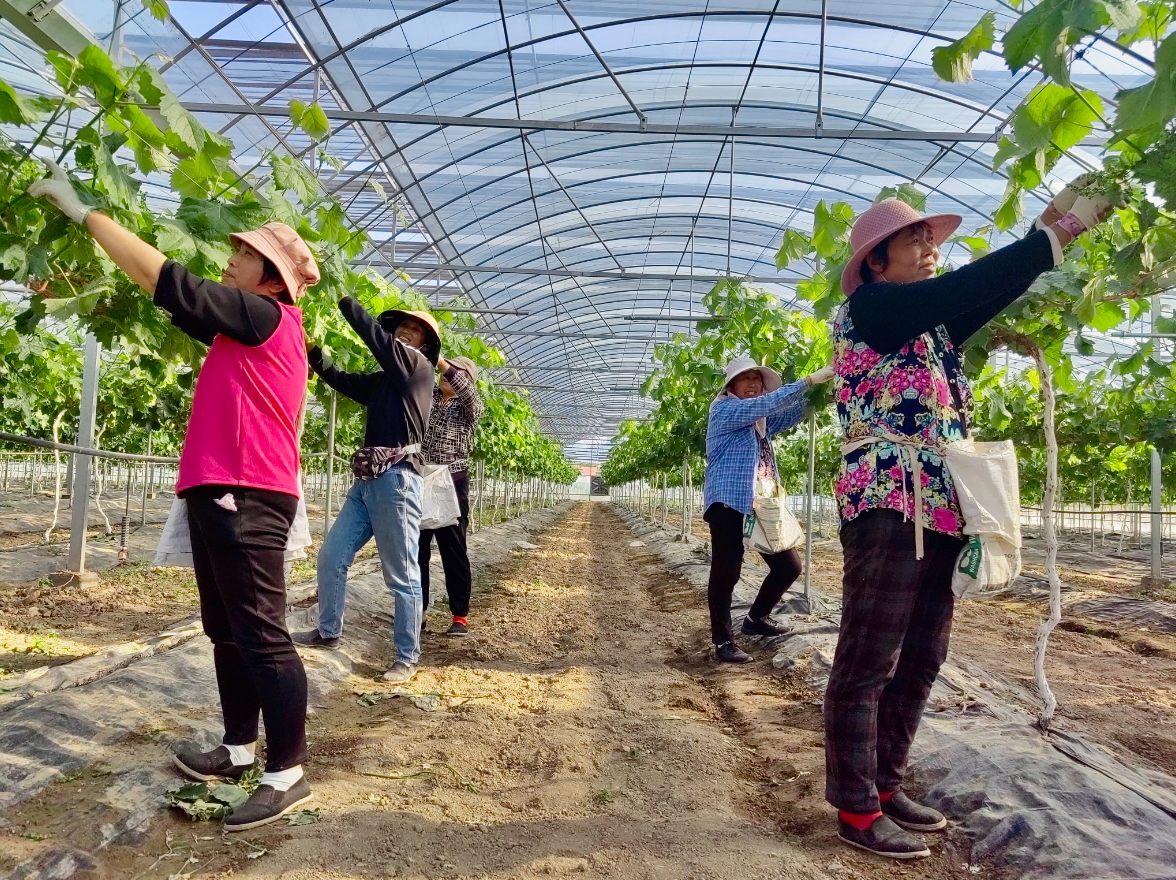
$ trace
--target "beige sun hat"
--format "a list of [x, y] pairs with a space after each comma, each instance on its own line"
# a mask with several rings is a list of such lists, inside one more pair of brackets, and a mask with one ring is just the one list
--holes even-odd
[[476, 383], [479, 373], [478, 367], [472, 359], [464, 356], [460, 356], [448, 359], [450, 365], [466, 373]]
[[866, 257], [875, 246], [893, 234], [908, 226], [921, 222], [929, 225], [936, 244], [941, 246], [961, 224], [962, 217], [956, 214], [922, 215], [910, 205], [896, 198], [889, 198], [874, 204], [857, 218], [850, 232], [850, 241], [853, 255], [842, 271], [841, 287], [847, 297], [862, 285], [861, 266]]
[[750, 356], [742, 355], [734, 358], [727, 364], [723, 390], [726, 391], [733, 379], [746, 372], [759, 371], [763, 380], [765, 392], [771, 392], [779, 389], [783, 385], [781, 376], [770, 368], [757, 364]]
[[395, 333], [397, 327], [408, 318], [414, 318], [425, 327], [427, 332], [424, 354], [435, 365], [441, 353], [440, 327], [433, 315], [425, 311], [410, 311], [399, 309], [392, 309], [382, 312], [378, 317], [378, 324], [389, 333]]
[[315, 258], [306, 243], [293, 228], [281, 222], [272, 222], [254, 230], [230, 234], [230, 240], [243, 242], [271, 261], [275, 265], [292, 300], [296, 301], [304, 295], [309, 287], [319, 282], [321, 274]]

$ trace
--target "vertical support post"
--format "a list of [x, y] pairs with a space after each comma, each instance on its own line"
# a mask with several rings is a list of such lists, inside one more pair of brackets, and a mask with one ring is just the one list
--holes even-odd
[[328, 416], [328, 430], [326, 460], [326, 469], [324, 535], [329, 531], [332, 523], [333, 487], [333, 466], [336, 426], [336, 409], [337, 397], [336, 392], [332, 391], [330, 401]]
[[[145, 526], [148, 495], [149, 476], [151, 463], [147, 461], [143, 461], [143, 476], [141, 506], [141, 520], [140, 524], [141, 528]], [[151, 457], [152, 449], [153, 432], [149, 430], [147, 441], [146, 455]]]
[[1151, 451], [1151, 575], [1153, 585], [1161, 584], [1162, 568], [1163, 526], [1161, 458], [1158, 449], [1153, 447]]
[[815, 474], [816, 431], [816, 413], [812, 412], [809, 418], [809, 451], [807, 476], [805, 513], [806, 519], [805, 563], [804, 586], [803, 590], [805, 599], [811, 601], [811, 561], [812, 549], [813, 501]]
[[[74, 500], [71, 521], [71, 532], [68, 559], [68, 570], [79, 574], [85, 571], [85, 546], [92, 456], [77, 454], [74, 481], [71, 491]], [[93, 443], [98, 390], [99, 347], [96, 337], [89, 332], [85, 338], [83, 369], [83, 379], [77, 440], [78, 446], [90, 448]]]

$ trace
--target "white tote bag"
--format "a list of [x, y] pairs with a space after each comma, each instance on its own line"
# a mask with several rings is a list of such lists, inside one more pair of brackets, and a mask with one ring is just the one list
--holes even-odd
[[805, 542], [805, 534], [799, 522], [786, 506], [786, 499], [778, 483], [773, 480], [757, 479], [752, 513], [745, 516], [744, 539], [745, 548], [769, 555], [796, 548]]
[[1020, 517], [1019, 474], [1015, 447], [1011, 440], [995, 442], [980, 442], [969, 439], [948, 444], [943, 451], [943, 457], [954, 482], [965, 523], [962, 532], [971, 539], [960, 555], [953, 576], [953, 591], [958, 598], [969, 598], [1006, 587], [1020, 575], [1022, 567]]
[[451, 474], [448, 465], [425, 465], [424, 484], [424, 497], [421, 530], [433, 530], [447, 527], [458, 523], [460, 519], [460, 507]]

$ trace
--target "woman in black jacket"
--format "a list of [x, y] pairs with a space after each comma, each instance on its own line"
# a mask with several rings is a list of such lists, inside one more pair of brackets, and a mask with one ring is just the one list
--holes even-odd
[[352, 465], [356, 480], [326, 538], [317, 560], [319, 621], [317, 629], [293, 634], [296, 643], [313, 647], [335, 648], [341, 636], [348, 570], [358, 552], [374, 535], [386, 585], [395, 597], [394, 639], [398, 658], [384, 679], [404, 683], [414, 677], [420, 652], [422, 593], [417, 551], [424, 496], [422, 445], [432, 402], [435, 366], [440, 355], [440, 338], [437, 323], [427, 312], [385, 311], [376, 320], [355, 299], [343, 297], [338, 308], [373, 354], [381, 369], [371, 374], [345, 372], [335, 367], [318, 346], [308, 343], [309, 366], [331, 387], [368, 408], [364, 444], [353, 456]]

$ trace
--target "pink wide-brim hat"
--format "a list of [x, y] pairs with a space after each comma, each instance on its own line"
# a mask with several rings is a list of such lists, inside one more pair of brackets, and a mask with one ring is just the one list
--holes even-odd
[[910, 205], [896, 198], [890, 198], [873, 205], [858, 217], [850, 231], [850, 242], [853, 255], [842, 271], [841, 284], [844, 295], [851, 295], [862, 283], [860, 268], [865, 258], [875, 246], [893, 234], [908, 226], [918, 223], [926, 223], [930, 228], [936, 245], [941, 246], [951, 236], [961, 223], [962, 216], [954, 214], [946, 214], [923, 216]]
[[243, 242], [268, 259], [275, 265], [292, 300], [296, 302], [306, 293], [307, 289], [320, 281], [321, 274], [315, 258], [306, 243], [293, 228], [281, 222], [270, 222], [257, 229], [231, 234], [229, 239]]

